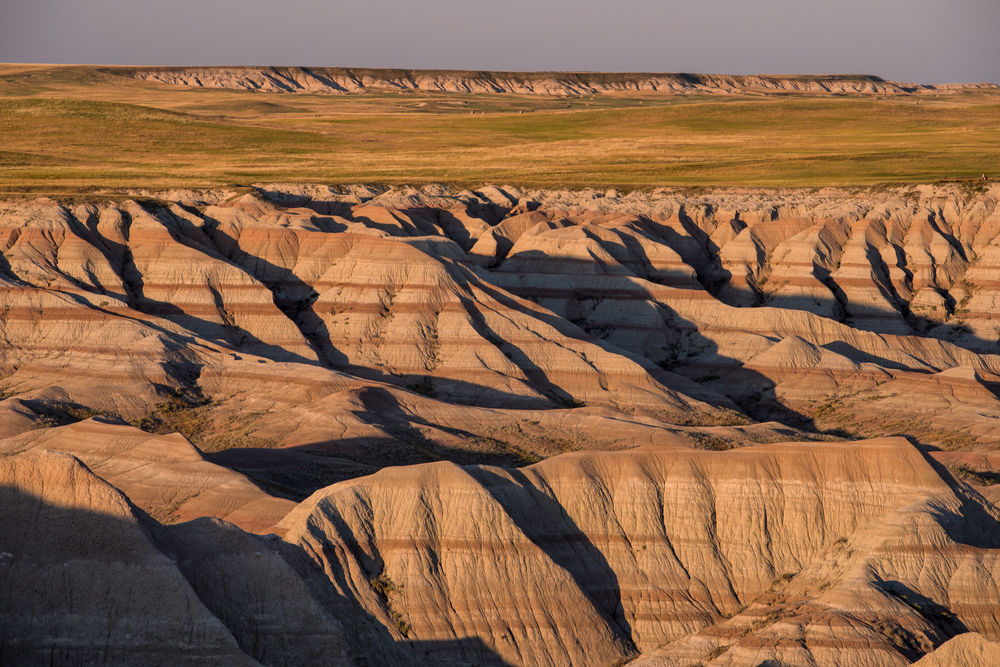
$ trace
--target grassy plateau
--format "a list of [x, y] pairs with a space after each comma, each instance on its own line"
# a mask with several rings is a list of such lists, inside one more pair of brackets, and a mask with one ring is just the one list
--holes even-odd
[[627, 93], [568, 98], [534, 95], [401, 92], [342, 95], [271, 93], [165, 85], [132, 79], [109, 68], [43, 65], [0, 65], [0, 195], [75, 195], [132, 189], [239, 187], [262, 182], [289, 182], [480, 185], [487, 182], [539, 187], [651, 188], [661, 186], [864, 186], [976, 178], [983, 172], [1000, 177], [1000, 89], [898, 96], [718, 95]]

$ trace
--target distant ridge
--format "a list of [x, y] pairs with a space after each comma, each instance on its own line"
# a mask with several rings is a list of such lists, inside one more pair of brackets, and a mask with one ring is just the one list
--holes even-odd
[[893, 82], [871, 75], [712, 75], [680, 73], [523, 72], [490, 72], [484, 71], [282, 67], [169, 67], [154, 68], [118, 69], [115, 73], [142, 80], [178, 85], [276, 92], [344, 94], [392, 90], [419, 90], [431, 92], [500, 93], [576, 96], [634, 91], [642, 92], [730, 94], [739, 93], [877, 94], [908, 95], [926, 93], [955, 93], [967, 89], [996, 88], [996, 84], [986, 83], [930, 85]]

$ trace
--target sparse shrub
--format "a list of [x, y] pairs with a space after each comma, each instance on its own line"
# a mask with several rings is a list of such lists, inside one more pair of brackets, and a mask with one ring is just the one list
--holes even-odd
[[687, 437], [694, 442], [696, 448], [714, 451], [725, 451], [734, 448], [734, 443], [728, 439], [715, 436], [704, 432], [694, 431], [687, 433]]
[[397, 592], [395, 585], [389, 577], [384, 572], [373, 578], [369, 582], [372, 588], [381, 595], [383, 599], [388, 600], [389, 596]]
[[79, 422], [96, 416], [103, 415], [119, 418], [121, 416], [109, 411], [99, 411], [77, 404], [58, 401], [40, 400], [44, 413], [38, 418], [38, 423], [47, 428], [63, 426]]
[[901, 626], [884, 621], [879, 621], [874, 625], [874, 629], [884, 636], [889, 642], [904, 652], [904, 654], [914, 655], [920, 655], [926, 652], [921, 643], [911, 632]]
[[277, 447], [281, 444], [279, 440], [272, 438], [262, 438], [251, 435], [245, 431], [254, 430], [253, 425], [236, 431], [229, 431], [220, 435], [206, 438], [199, 443], [199, 448], [204, 452], [209, 453], [222, 451], [230, 449], [271, 449]]
[[434, 397], [436, 393], [435, 391], [433, 382], [430, 376], [425, 376], [420, 382], [407, 385], [407, 388], [415, 393], [425, 396]]
[[936, 429], [917, 436], [920, 441], [939, 445], [942, 449], [954, 451], [959, 450], [969, 449], [977, 444], [977, 438], [968, 433], [952, 429]]
[[388, 612], [398, 630], [406, 638], [413, 628], [396, 609], [392, 606], [392, 597], [398, 594], [398, 589], [394, 582], [383, 572], [376, 577], [369, 580], [371, 586], [380, 596], [386, 606]]
[[977, 470], [964, 463], [958, 463], [947, 466], [951, 471], [964, 479], [978, 483], [985, 486], [991, 486], [1000, 483], [1000, 472]]
[[729, 646], [725, 645], [721, 645], [716, 647], [705, 656], [705, 661], [710, 661], [715, 659], [727, 652], [729, 650]]
[[179, 393], [166, 401], [156, 404], [151, 412], [143, 417], [129, 421], [132, 425], [150, 433], [163, 434], [178, 432], [195, 444], [200, 443], [211, 426], [211, 422], [205, 414], [205, 408], [211, 405], [211, 399], [204, 397], [191, 397]]
[[750, 418], [739, 412], [729, 409], [724, 408], [714, 412], [700, 411], [691, 413], [683, 417], [670, 416], [666, 419], [678, 425], [685, 426], [738, 426], [749, 425], [754, 423]]

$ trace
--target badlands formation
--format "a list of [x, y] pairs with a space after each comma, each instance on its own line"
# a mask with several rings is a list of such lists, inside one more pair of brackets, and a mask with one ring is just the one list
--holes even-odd
[[1000, 188], [938, 185], [869, 191], [548, 191], [489, 186], [476, 191], [265, 184], [248, 191], [133, 192], [129, 200], [66, 204], [43, 198], [0, 205], [0, 665], [410, 665], [877, 666], [1000, 665], [1000, 462]]
[[895, 82], [868, 75], [844, 76], [796, 76], [623, 73], [607, 74], [591, 72], [464, 72], [449, 70], [414, 70], [288, 67], [205, 67], [201, 68], [153, 68], [126, 70], [121, 72], [138, 80], [175, 85], [268, 92], [344, 94], [378, 91], [417, 90], [435, 92], [573, 96], [628, 92], [684, 94], [803, 93], [814, 95], [872, 95], [949, 94], [968, 89], [997, 88], [990, 83], [932, 85]]

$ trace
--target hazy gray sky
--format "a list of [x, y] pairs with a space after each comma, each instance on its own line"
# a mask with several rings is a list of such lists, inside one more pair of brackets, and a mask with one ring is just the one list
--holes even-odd
[[725, 73], [868, 73], [895, 80], [925, 83], [1000, 81], [1000, 0], [594, 0], [354, 0], [0, 0], [0, 62], [43, 62], [153, 65], [282, 65], [510, 70], [569, 70]]

